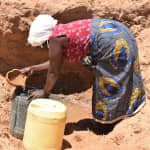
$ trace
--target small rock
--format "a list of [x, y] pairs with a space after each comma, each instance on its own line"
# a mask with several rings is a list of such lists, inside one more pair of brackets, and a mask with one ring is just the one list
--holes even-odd
[[140, 127], [136, 127], [136, 129], [134, 129], [134, 133], [137, 134], [141, 133], [142, 131], [142, 129]]
[[81, 142], [82, 140], [80, 136], [77, 135], [74, 137], [77, 142]]

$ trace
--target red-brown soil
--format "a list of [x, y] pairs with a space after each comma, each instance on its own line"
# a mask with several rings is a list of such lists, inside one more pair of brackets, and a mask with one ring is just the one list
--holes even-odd
[[[80, 64], [65, 64], [63, 67], [60, 79], [57, 83], [53, 91], [56, 94], [61, 97], [65, 97], [71, 100], [73, 104], [68, 107], [69, 111], [63, 143], [63, 149], [80, 150], [129, 150], [133, 149], [138, 150], [150, 150], [149, 140], [150, 142], [150, 112], [149, 114], [150, 106], [150, 60], [149, 56], [150, 38], [150, 0], [104, 0], [106, 1], [98, 0], [39, 0], [34, 1], [28, 0], [1, 0], [0, 5], [0, 75], [0, 150], [24, 150], [23, 148], [22, 141], [15, 138], [10, 134], [9, 129], [10, 110], [11, 106], [12, 95], [14, 88], [7, 84], [4, 76], [8, 70], [15, 68], [21, 68], [29, 65], [41, 63], [47, 59], [47, 49], [33, 48], [26, 45], [26, 41], [30, 25], [35, 16], [41, 13], [47, 13], [52, 15], [57, 18], [60, 22], [64, 23], [78, 19], [98, 17], [115, 19], [124, 23], [129, 27], [136, 37], [139, 49], [140, 62], [144, 84], [146, 91], [147, 99], [145, 107], [137, 114], [118, 123], [113, 125], [102, 125], [97, 123], [92, 120], [91, 111], [92, 81], [92, 76], [90, 72], [85, 70]], [[38, 73], [32, 76], [28, 84], [32, 86], [41, 87], [43, 86], [46, 72]]]

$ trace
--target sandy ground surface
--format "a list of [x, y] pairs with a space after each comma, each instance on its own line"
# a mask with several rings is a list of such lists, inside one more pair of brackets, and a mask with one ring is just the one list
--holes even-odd
[[[133, 149], [138, 150], [150, 150], [149, 139], [150, 141], [149, 131], [150, 133], [150, 116], [149, 112], [150, 102], [147, 97], [147, 103], [143, 109], [139, 113], [132, 117], [124, 120], [116, 124], [110, 125], [104, 125], [97, 123], [92, 119], [91, 112], [90, 101], [92, 93], [92, 89], [91, 89], [79, 94], [78, 93], [66, 96], [65, 96], [72, 101], [72, 105], [68, 104], [68, 117], [66, 125], [65, 133], [63, 141], [63, 150], [67, 149], [80, 150], [99, 150], [101, 149], [106, 150], [110, 150], [114, 149], [119, 150], [129, 150]], [[11, 106], [11, 101], [10, 101], [13, 90], [6, 82], [4, 78], [1, 75], [0, 80], [1, 84], [0, 105], [0, 149], [5, 150], [24, 150], [21, 140], [17, 139], [10, 134], [9, 127], [10, 112]], [[144, 74], [146, 75], [148, 70], [146, 69]], [[61, 93], [60, 97], [64, 97]]]
[[[149, 4], [149, 0], [128, 0], [124, 1], [118, 0], [112, 0], [110, 3], [110, 0], [102, 1], [98, 0], [80, 1], [78, 0], [75, 4], [83, 6], [85, 3], [87, 7], [92, 7], [93, 15], [98, 16], [112, 16], [117, 19], [118, 18], [129, 26], [132, 31], [136, 36], [138, 44], [141, 68], [144, 84], [146, 91], [147, 99], [145, 107], [137, 114], [118, 123], [113, 125], [102, 125], [93, 121], [91, 114], [91, 105], [92, 87], [86, 90], [79, 93], [68, 94], [66, 95], [60, 94], [57, 96], [64, 96], [69, 99], [73, 102], [72, 106], [68, 107], [69, 111], [68, 116], [63, 143], [63, 150], [113, 150], [132, 150], [130, 149], [139, 150], [150, 150], [150, 143], [149, 145], [150, 137], [149, 135], [150, 131], [150, 112], [149, 114], [150, 106], [150, 57], [150, 53], [149, 49], [150, 45], [150, 23], [149, 25], [150, 16], [148, 15], [150, 11]], [[34, 15], [29, 8], [33, 8], [33, 2], [29, 0], [25, 2], [31, 7], [27, 7], [23, 2], [19, 4], [20, 1], [14, 0], [15, 3], [11, 6], [9, 1], [4, 5], [0, 9], [1, 16], [0, 24], [2, 28], [0, 28], [0, 32], [6, 33], [6, 35], [10, 33], [16, 32], [16, 28], [12, 25], [17, 20], [17, 27], [20, 31], [24, 32], [28, 28], [32, 18], [38, 13], [38, 8], [41, 9], [38, 5], [34, 7]], [[9, 127], [10, 114], [12, 95], [14, 88], [7, 84], [3, 75], [0, 75], [0, 150], [24, 150], [21, 140], [15, 138], [10, 134]], [[74, 0], [68, 1], [69, 0], [64, 0], [62, 4], [58, 7], [61, 11], [56, 15], [59, 19], [58, 14], [68, 5], [70, 7], [74, 7], [75, 2]], [[10, 34], [9, 38], [13, 39], [14, 41], [19, 39], [23, 41], [25, 37], [19, 36], [15, 34], [14, 36]], [[54, 3], [46, 5], [44, 10], [46, 13], [46, 7], [54, 6], [51, 12], [56, 12], [54, 8], [56, 7], [56, 3], [61, 1], [58, 0]], [[70, 17], [66, 11], [63, 14], [67, 22]], [[9, 60], [13, 59], [14, 65], [19, 60], [14, 61], [15, 59], [15, 55], [18, 56], [15, 52], [14, 54]], [[7, 44], [4, 44], [3, 57], [7, 56], [5, 52]], [[73, 16], [77, 16], [78, 11], [74, 12], [72, 8], [71, 12], [76, 14]], [[3, 42], [8, 41], [7, 36], [3, 38]], [[5, 64], [2, 69], [9, 68], [7, 64]], [[7, 17], [7, 13], [11, 14], [11, 17]], [[110, 8], [106, 6], [115, 6]], [[20, 16], [21, 20], [17, 17]], [[5, 23], [1, 20], [5, 20]], [[0, 62], [4, 60], [0, 59]], [[46, 0], [42, 2], [47, 2]], [[99, 11], [101, 13], [96, 13]], [[13, 18], [12, 16], [16, 16]]]
[[[106, 150], [110, 150], [114, 149], [119, 150], [129, 150], [133, 149], [138, 150], [150, 150], [150, 146], [149, 144], [150, 138], [149, 134], [150, 130], [150, 115], [149, 111], [150, 107], [150, 100], [149, 102], [150, 94], [149, 90], [150, 84], [150, 75], [149, 77], [150, 70], [148, 53], [148, 48], [150, 37], [148, 34], [148, 29], [145, 30], [143, 30], [137, 39], [140, 45], [143, 50], [140, 55], [141, 57], [141, 67], [142, 73], [147, 95], [147, 102], [144, 108], [137, 114], [134, 117], [128, 118], [114, 125], [102, 125], [97, 123], [92, 120], [90, 103], [91, 103], [92, 90], [91, 88], [81, 93], [76, 93], [69, 95], [65, 95], [67, 96], [61, 94], [60, 96], [64, 96], [71, 100], [74, 104], [68, 108], [69, 110], [65, 133], [63, 143], [63, 149], [86, 150], [99, 150], [101, 149]], [[15, 138], [10, 134], [9, 129], [9, 125], [11, 102], [11, 96], [14, 89], [8, 85], [3, 76], [0, 76], [0, 149], [5, 150], [23, 150], [22, 141]]]

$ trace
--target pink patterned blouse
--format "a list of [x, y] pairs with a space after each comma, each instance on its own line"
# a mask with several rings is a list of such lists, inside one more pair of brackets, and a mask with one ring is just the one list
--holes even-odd
[[92, 23], [92, 19], [84, 19], [86, 20], [81, 20], [72, 22], [67, 24], [58, 24], [55, 29], [53, 33], [49, 38], [50, 39], [54, 37], [62, 36], [64, 35], [69, 39], [69, 43], [67, 48], [65, 48], [63, 53], [64, 57], [65, 60], [71, 62], [77, 62], [81, 61], [81, 59], [89, 53], [89, 45], [90, 35]]

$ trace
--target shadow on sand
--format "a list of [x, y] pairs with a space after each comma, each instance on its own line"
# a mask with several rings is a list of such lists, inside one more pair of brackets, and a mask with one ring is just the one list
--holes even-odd
[[[88, 130], [93, 132], [94, 134], [99, 135], [106, 135], [112, 131], [114, 129], [115, 125], [119, 123], [120, 121], [117, 122], [112, 124], [103, 124], [99, 123], [92, 119], [84, 119], [82, 120], [77, 121], [79, 122], [73, 123], [67, 123], [66, 126], [65, 131], [65, 135], [69, 135], [73, 133], [75, 131], [88, 131]], [[62, 150], [64, 150], [68, 148], [72, 148], [72, 146], [67, 140], [63, 140], [63, 143]]]
[[72, 146], [67, 140], [63, 139], [62, 150], [69, 149], [67, 148], [72, 148]]
[[120, 121], [117, 122], [113, 124], [103, 124], [99, 123], [92, 119], [85, 119], [81, 120], [76, 123], [67, 123], [66, 126], [65, 131], [65, 135], [69, 135], [70, 134], [74, 132], [72, 131], [84, 131], [88, 130], [91, 131], [97, 135], [106, 135], [110, 132], [112, 131], [116, 124], [120, 122]]

